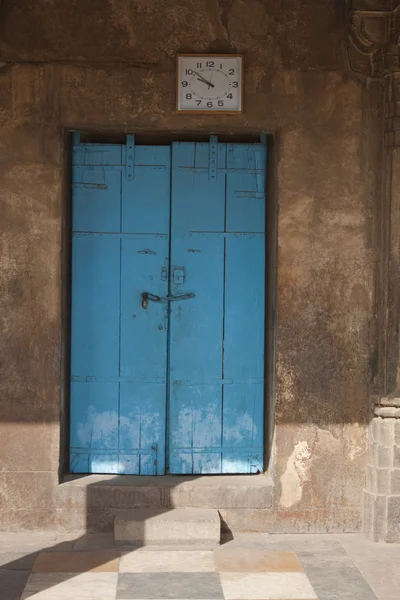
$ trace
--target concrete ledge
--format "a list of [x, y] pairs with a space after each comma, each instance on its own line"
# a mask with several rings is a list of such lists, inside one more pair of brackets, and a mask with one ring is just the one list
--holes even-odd
[[272, 509], [273, 493], [272, 479], [265, 475], [239, 475], [187, 477], [169, 476], [154, 477], [99, 475], [90, 475], [86, 476], [69, 476], [65, 482], [57, 487], [57, 506], [67, 508], [87, 508], [110, 509], [139, 508], [199, 508], [222, 509], [253, 509], [268, 510]]

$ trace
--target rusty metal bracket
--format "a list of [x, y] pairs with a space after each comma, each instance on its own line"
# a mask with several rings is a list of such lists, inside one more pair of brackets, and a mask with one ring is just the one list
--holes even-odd
[[217, 172], [218, 154], [217, 156], [218, 148], [218, 139], [216, 135], [211, 135], [209, 142], [209, 180], [214, 183], [217, 179]]
[[125, 175], [128, 180], [133, 180], [134, 176], [134, 169], [135, 147], [135, 136], [128, 134], [126, 137], [126, 156]]

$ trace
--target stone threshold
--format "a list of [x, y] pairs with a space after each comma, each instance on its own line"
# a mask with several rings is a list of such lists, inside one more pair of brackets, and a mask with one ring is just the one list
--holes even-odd
[[66, 475], [64, 481], [58, 487], [59, 497], [65, 501], [69, 507], [82, 505], [113, 509], [126, 508], [210, 508], [271, 509], [273, 497], [273, 485], [271, 477], [265, 474], [249, 475], [157, 476], [113, 475], [74, 475]]
[[63, 484], [82, 486], [95, 485], [136, 486], [154, 486], [158, 487], [162, 486], [173, 487], [178, 485], [185, 484], [196, 486], [205, 486], [214, 485], [232, 487], [230, 486], [237, 486], [265, 487], [272, 486], [272, 479], [269, 474], [217, 475], [170, 475], [152, 476], [130, 475], [96, 474], [65, 474]]

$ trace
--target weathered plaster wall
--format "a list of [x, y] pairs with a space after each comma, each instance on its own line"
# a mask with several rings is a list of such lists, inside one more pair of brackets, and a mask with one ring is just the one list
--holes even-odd
[[[360, 527], [361, 492], [364, 485], [367, 398], [373, 365], [372, 336], [374, 253], [374, 213], [380, 189], [379, 146], [381, 89], [377, 84], [368, 87], [351, 72], [347, 63], [342, 2], [313, 0], [100, 0], [34, 0], [3, 0], [0, 10], [0, 277], [0, 399], [0, 528], [57, 526], [58, 487], [62, 339], [61, 264], [61, 239], [65, 176], [64, 130], [68, 128], [125, 132], [252, 133], [265, 130], [275, 135], [273, 177], [269, 202], [278, 202], [278, 271], [276, 329], [276, 425], [270, 469], [276, 486], [274, 513], [255, 512], [249, 525], [272, 530], [352, 530]], [[175, 54], [179, 51], [232, 51], [244, 52], [247, 61], [244, 116], [175, 116]]]

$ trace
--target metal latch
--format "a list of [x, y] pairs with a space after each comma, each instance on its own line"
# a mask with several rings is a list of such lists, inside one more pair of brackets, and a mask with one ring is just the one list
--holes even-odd
[[182, 267], [176, 267], [175, 269], [174, 267], [172, 274], [172, 278], [173, 284], [177, 285], [181, 285], [185, 283], [185, 269]]
[[195, 297], [195, 294], [187, 293], [189, 294], [183, 294], [175, 296], [167, 296], [163, 297], [147, 292], [142, 292], [142, 308], [147, 310], [148, 305], [148, 301], [159, 302], [170, 302], [174, 301], [190, 299]]

